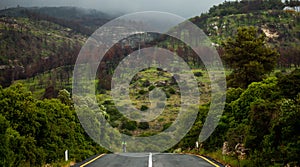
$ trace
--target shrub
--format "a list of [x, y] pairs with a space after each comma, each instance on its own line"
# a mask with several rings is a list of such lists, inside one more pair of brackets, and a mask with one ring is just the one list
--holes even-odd
[[140, 122], [138, 126], [139, 129], [143, 129], [144, 130], [149, 129], [149, 127], [150, 127], [148, 122]]
[[140, 96], [141, 95], [143, 95], [148, 91], [146, 91], [142, 89], [142, 90], [139, 91]]
[[203, 76], [202, 72], [196, 72], [193, 74], [197, 77], [199, 77]]
[[169, 88], [168, 92], [171, 94], [175, 94], [176, 92], [177, 91], [173, 88]]
[[126, 121], [122, 123], [121, 128], [122, 129], [126, 129], [130, 131], [138, 129], [137, 128], [137, 122], [135, 121]]
[[141, 111], [144, 111], [148, 109], [148, 106], [144, 105], [141, 106]]
[[156, 86], [152, 85], [147, 89], [150, 91], [152, 91], [155, 87]]

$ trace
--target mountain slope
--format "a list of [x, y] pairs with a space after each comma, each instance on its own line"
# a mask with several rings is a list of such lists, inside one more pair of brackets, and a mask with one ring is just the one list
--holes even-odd
[[[283, 5], [278, 4], [270, 7], [264, 7], [263, 4], [259, 5], [254, 8], [253, 6], [245, 4], [245, 0], [240, 2], [225, 2], [218, 6], [211, 8], [210, 12], [190, 19], [195, 24], [203, 30], [217, 46], [222, 44], [226, 38], [234, 36], [238, 27], [243, 26], [255, 26], [259, 28], [261, 32], [264, 32], [268, 38], [268, 43], [279, 51], [281, 55], [277, 64], [281, 67], [291, 67], [292, 65], [299, 66], [300, 64], [300, 59], [298, 55], [300, 51], [299, 45], [300, 41], [300, 14], [295, 11], [289, 11], [283, 10]], [[250, 9], [246, 10], [248, 6]]]
[[[15, 80], [23, 79], [33, 77], [40, 73], [54, 69], [58, 67], [65, 67], [74, 64], [79, 51], [89, 35], [95, 31], [99, 27], [114, 17], [96, 10], [90, 10], [72, 7], [47, 7], [39, 8], [35, 7], [31, 8], [25, 8], [20, 7], [1, 10], [0, 13], [0, 85], [7, 87]], [[66, 74], [58, 74], [63, 78], [69, 81], [72, 70], [64, 70]]]
[[0, 48], [0, 75], [1, 73], [0, 84], [7, 87], [12, 81], [31, 77], [39, 73], [61, 66], [69, 65], [74, 63], [77, 55], [82, 45], [86, 38], [86, 36], [75, 32], [71, 29], [45, 20], [35, 20], [27, 18], [0, 17], [0, 39], [1, 43]]
[[19, 7], [17, 8], [11, 8], [0, 11], [0, 16], [9, 17], [22, 17], [29, 18], [37, 20], [46, 20], [60, 25], [66, 27], [68, 27], [78, 32], [86, 35], [90, 35], [96, 29], [104, 24], [118, 15], [109, 15], [99, 11], [90, 9], [86, 9], [74, 7], [31, 7], [29, 8]]

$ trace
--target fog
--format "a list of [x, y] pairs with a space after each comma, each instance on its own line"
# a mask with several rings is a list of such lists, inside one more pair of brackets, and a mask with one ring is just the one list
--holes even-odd
[[223, 2], [225, 0], [150, 0], [90, 0], [31, 0], [0, 0], [0, 9], [15, 7], [18, 5], [23, 7], [60, 6], [72, 6], [84, 8], [96, 9], [104, 12], [113, 14], [138, 12], [139, 11], [160, 11], [173, 13], [183, 17], [188, 18], [194, 16], [199, 15], [203, 12], [207, 12], [210, 7], [218, 4]]

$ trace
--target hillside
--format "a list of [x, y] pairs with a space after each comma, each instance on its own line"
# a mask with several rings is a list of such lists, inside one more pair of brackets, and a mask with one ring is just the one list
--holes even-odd
[[4, 86], [9, 86], [13, 80], [25, 79], [32, 77], [39, 73], [50, 70], [57, 67], [74, 64], [77, 55], [82, 45], [86, 38], [84, 35], [74, 32], [70, 28], [61, 26], [51, 22], [43, 20], [35, 20], [27, 18], [0, 17], [0, 38], [1, 42], [0, 51], [1, 76], [0, 83]]
[[119, 15], [111, 15], [92, 9], [88, 9], [73, 7], [31, 7], [29, 8], [19, 7], [16, 8], [11, 8], [0, 11], [0, 16], [11, 17], [25, 17], [33, 19], [44, 20], [50, 21], [60, 25], [68, 27], [76, 31], [86, 35], [90, 35], [95, 29], [112, 19]]
[[[0, 84], [3, 86], [9, 86], [15, 80], [24, 79], [32, 77], [55, 68], [74, 64], [77, 54], [85, 40], [95, 29], [114, 17], [95, 10], [90, 10], [70, 7], [23, 8], [19, 7], [0, 11], [0, 30], [1, 34], [0, 63]], [[280, 52], [281, 56], [278, 62], [278, 67], [289, 67], [300, 64], [300, 59], [298, 55], [300, 51], [298, 46], [300, 37], [300, 18], [299, 13], [283, 11], [285, 4], [277, 2], [255, 5], [255, 2], [247, 4], [242, 0], [241, 2], [227, 2], [211, 8], [208, 13], [189, 19], [194, 23], [200, 27], [210, 38], [214, 42], [216, 46], [220, 46], [225, 39], [234, 35], [238, 26], [249, 26], [251, 25], [259, 27], [262, 32], [266, 33], [268, 39], [268, 43], [274, 46]], [[61, 75], [60, 81], [68, 81], [72, 71]], [[222, 46], [219, 49], [222, 56]]]
[[[30, 78], [47, 71], [60, 67], [68, 66], [74, 64], [79, 51], [87, 38], [94, 30], [113, 17], [95, 10], [88, 10], [71, 7], [46, 7], [44, 8], [13, 8], [0, 11], [0, 39], [1, 43], [0, 50], [0, 85], [7, 87], [15, 80]], [[60, 75], [62, 81], [64, 79], [69, 80], [72, 70], [68, 69]]]
[[229, 37], [233, 37], [238, 27], [243, 26], [254, 26], [259, 27], [260, 31], [265, 33], [268, 38], [267, 42], [278, 50], [281, 56], [278, 62], [278, 67], [291, 67], [292, 65], [299, 66], [300, 64], [300, 60], [299, 56], [300, 50], [299, 46], [300, 40], [300, 14], [295, 11], [289, 11], [283, 10], [284, 6], [288, 6], [293, 4], [284, 4], [280, 2], [274, 3], [277, 1], [262, 1], [262, 4], [256, 4], [260, 1], [250, 1], [249, 4], [245, 1], [237, 2], [232, 2], [228, 1], [218, 6], [213, 6], [208, 13], [189, 19], [203, 30], [218, 47]]

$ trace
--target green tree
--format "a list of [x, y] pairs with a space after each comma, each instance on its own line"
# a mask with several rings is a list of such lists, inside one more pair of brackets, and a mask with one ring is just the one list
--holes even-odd
[[[84, 131], [80, 124], [73, 107], [69, 105], [74, 103], [70, 100], [69, 95], [65, 90], [60, 93], [60, 99], [51, 99], [37, 100], [32, 97], [31, 93], [26, 90], [21, 84], [16, 84], [4, 89], [0, 87], [0, 166], [42, 166], [47, 163], [49, 164], [63, 161], [64, 152], [67, 148], [70, 151], [69, 158], [77, 161], [81, 161], [97, 153], [107, 152], [90, 139]], [[109, 120], [109, 115], [105, 117]]]
[[58, 93], [58, 97], [57, 98], [64, 104], [68, 106], [73, 106], [73, 101], [72, 101], [70, 93], [65, 89], [62, 90], [61, 89]]
[[259, 33], [258, 28], [252, 27], [240, 27], [237, 29], [237, 33], [234, 38], [228, 38], [223, 44], [225, 52], [223, 59], [228, 67], [232, 68], [233, 72], [228, 76], [228, 87], [237, 87], [246, 88], [250, 83], [260, 81], [264, 78], [266, 74], [270, 73], [274, 68], [276, 66], [276, 62], [279, 55], [277, 51], [269, 47], [266, 43], [266, 35], [263, 33]]
[[295, 98], [300, 91], [300, 69], [297, 69], [295, 70], [289, 74], [284, 76], [279, 79], [278, 84], [282, 93], [282, 95], [288, 98]]
[[278, 83], [277, 78], [273, 77], [270, 77], [260, 82], [255, 82], [249, 85], [249, 86], [240, 96], [237, 100], [233, 101], [229, 104], [231, 108], [232, 115], [234, 116], [234, 120], [238, 123], [243, 123], [241, 122], [249, 123], [250, 116], [249, 113], [251, 110], [251, 103], [255, 103], [257, 101], [261, 99], [271, 99], [269, 100], [275, 99], [279, 97], [279, 90], [277, 84]]
[[282, 104], [280, 108], [280, 114], [278, 118], [278, 122], [276, 122], [279, 128], [280, 140], [279, 138], [280, 145], [279, 147], [280, 153], [284, 159], [285, 164], [286, 163], [290, 163], [292, 167], [293, 166], [297, 166], [300, 164], [299, 160], [300, 154], [300, 132], [298, 129], [300, 125], [300, 93], [299, 93], [295, 101], [291, 100], [283, 100]]
[[43, 159], [43, 155], [42, 150], [36, 147], [36, 142], [34, 136], [37, 132], [40, 127], [39, 122], [38, 124], [35, 109], [35, 102], [32, 98], [30, 93], [25, 91], [24, 87], [20, 84], [17, 84], [5, 89], [0, 88], [0, 118], [0, 124], [1, 128], [0, 137], [1, 138], [0, 145], [0, 152], [2, 152], [6, 155], [0, 156], [3, 163], [1, 166], [34, 166], [42, 163]]

